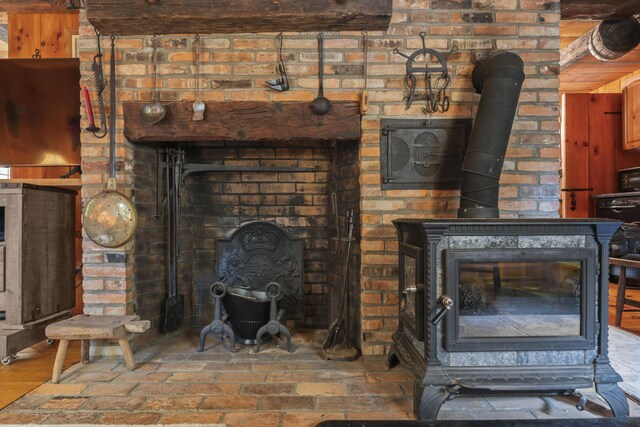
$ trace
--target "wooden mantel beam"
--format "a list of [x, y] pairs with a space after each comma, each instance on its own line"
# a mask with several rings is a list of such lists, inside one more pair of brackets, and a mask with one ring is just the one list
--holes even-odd
[[[0, 0], [0, 12], [19, 13], [77, 13], [78, 9], [70, 10], [66, 8], [66, 1], [62, 0]], [[80, 0], [73, 0], [76, 5], [80, 4]]]
[[640, 14], [640, 0], [563, 0], [560, 2], [561, 14], [561, 19], [565, 20], [578, 19], [606, 20], [607, 19], [623, 19], [629, 16]]
[[177, 0], [87, 0], [87, 18], [103, 34], [128, 35], [155, 34], [177, 34], [188, 33], [195, 34], [306, 31], [339, 31], [384, 30], [388, 28], [392, 13], [392, 0], [314, 0], [310, 1], [292, 0], [215, 0], [191, 0], [187, 1]]
[[192, 102], [177, 102], [164, 104], [167, 111], [163, 120], [157, 124], [149, 125], [142, 120], [141, 113], [144, 103], [136, 102], [127, 102], [123, 103], [124, 113], [124, 134], [130, 142], [171, 142], [270, 141], [293, 142], [297, 143], [331, 141], [356, 141], [360, 139], [361, 133], [359, 103], [347, 101], [334, 101], [327, 115], [319, 116], [312, 114], [310, 103], [298, 102], [270, 102], [245, 101], [241, 102], [207, 102], [204, 121], [192, 121]]

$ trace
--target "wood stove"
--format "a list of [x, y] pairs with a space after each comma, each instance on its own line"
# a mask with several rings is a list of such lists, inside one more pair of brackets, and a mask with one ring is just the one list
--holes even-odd
[[[432, 220], [394, 220], [399, 236], [399, 315], [400, 321], [389, 356], [389, 365], [393, 366], [400, 361], [412, 369], [416, 377], [414, 388], [414, 411], [417, 418], [435, 420], [442, 402], [459, 393], [480, 393], [567, 392], [580, 396], [579, 389], [593, 387], [608, 402], [615, 416], [628, 416], [627, 400], [617, 384], [622, 380], [610, 365], [607, 354], [608, 242], [620, 223], [609, 220], [587, 220], [436, 219]], [[584, 397], [577, 406], [584, 406]]]

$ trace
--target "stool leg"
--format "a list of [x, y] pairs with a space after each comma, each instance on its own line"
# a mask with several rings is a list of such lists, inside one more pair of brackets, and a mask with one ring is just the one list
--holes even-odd
[[88, 339], [84, 339], [80, 342], [82, 342], [81, 349], [81, 363], [84, 364], [88, 364], [90, 360], [90, 340]]
[[52, 378], [52, 383], [58, 383], [62, 372], [64, 360], [65, 360], [67, 348], [68, 348], [69, 340], [64, 339], [60, 339], [54, 363]]
[[626, 266], [620, 266], [617, 295], [616, 299], [615, 320], [615, 325], [619, 327], [621, 326], [622, 315], [623, 311], [625, 295], [626, 287]]
[[128, 340], [126, 339], [119, 339], [118, 342], [123, 354], [126, 366], [130, 370], [134, 370], [136, 367], [136, 363]]

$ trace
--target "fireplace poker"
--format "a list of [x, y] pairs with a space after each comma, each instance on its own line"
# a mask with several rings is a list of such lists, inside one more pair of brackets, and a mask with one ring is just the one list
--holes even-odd
[[336, 236], [336, 249], [337, 259], [339, 260], [338, 265], [338, 275], [341, 280], [342, 278], [342, 265], [340, 262], [341, 258], [341, 242], [340, 225], [339, 212], [337, 198], [337, 194], [334, 192], [332, 192], [331, 195], [332, 206], [334, 211], [335, 218]]
[[183, 152], [179, 150], [169, 149], [167, 173], [167, 180], [171, 183], [168, 189], [167, 211], [169, 231], [169, 282], [168, 297], [166, 301], [166, 307], [164, 329], [165, 333], [169, 333], [179, 329], [183, 322], [184, 308], [184, 295], [178, 294], [178, 266], [180, 215], [180, 188], [183, 159]]

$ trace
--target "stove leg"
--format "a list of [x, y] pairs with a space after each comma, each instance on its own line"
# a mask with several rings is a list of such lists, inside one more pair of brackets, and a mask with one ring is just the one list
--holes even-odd
[[596, 383], [596, 392], [604, 398], [611, 408], [614, 417], [629, 417], [629, 408], [627, 399], [623, 391], [622, 391], [617, 383]]
[[450, 393], [444, 385], [424, 385], [422, 379], [417, 379], [414, 383], [414, 413], [417, 419], [431, 421], [435, 421], [441, 406], [450, 397]]
[[603, 357], [595, 363], [595, 376], [594, 380], [596, 392], [602, 396], [610, 406], [614, 416], [629, 416], [629, 408], [627, 399], [623, 392], [617, 384], [622, 381], [622, 377], [614, 370], [607, 359]]

